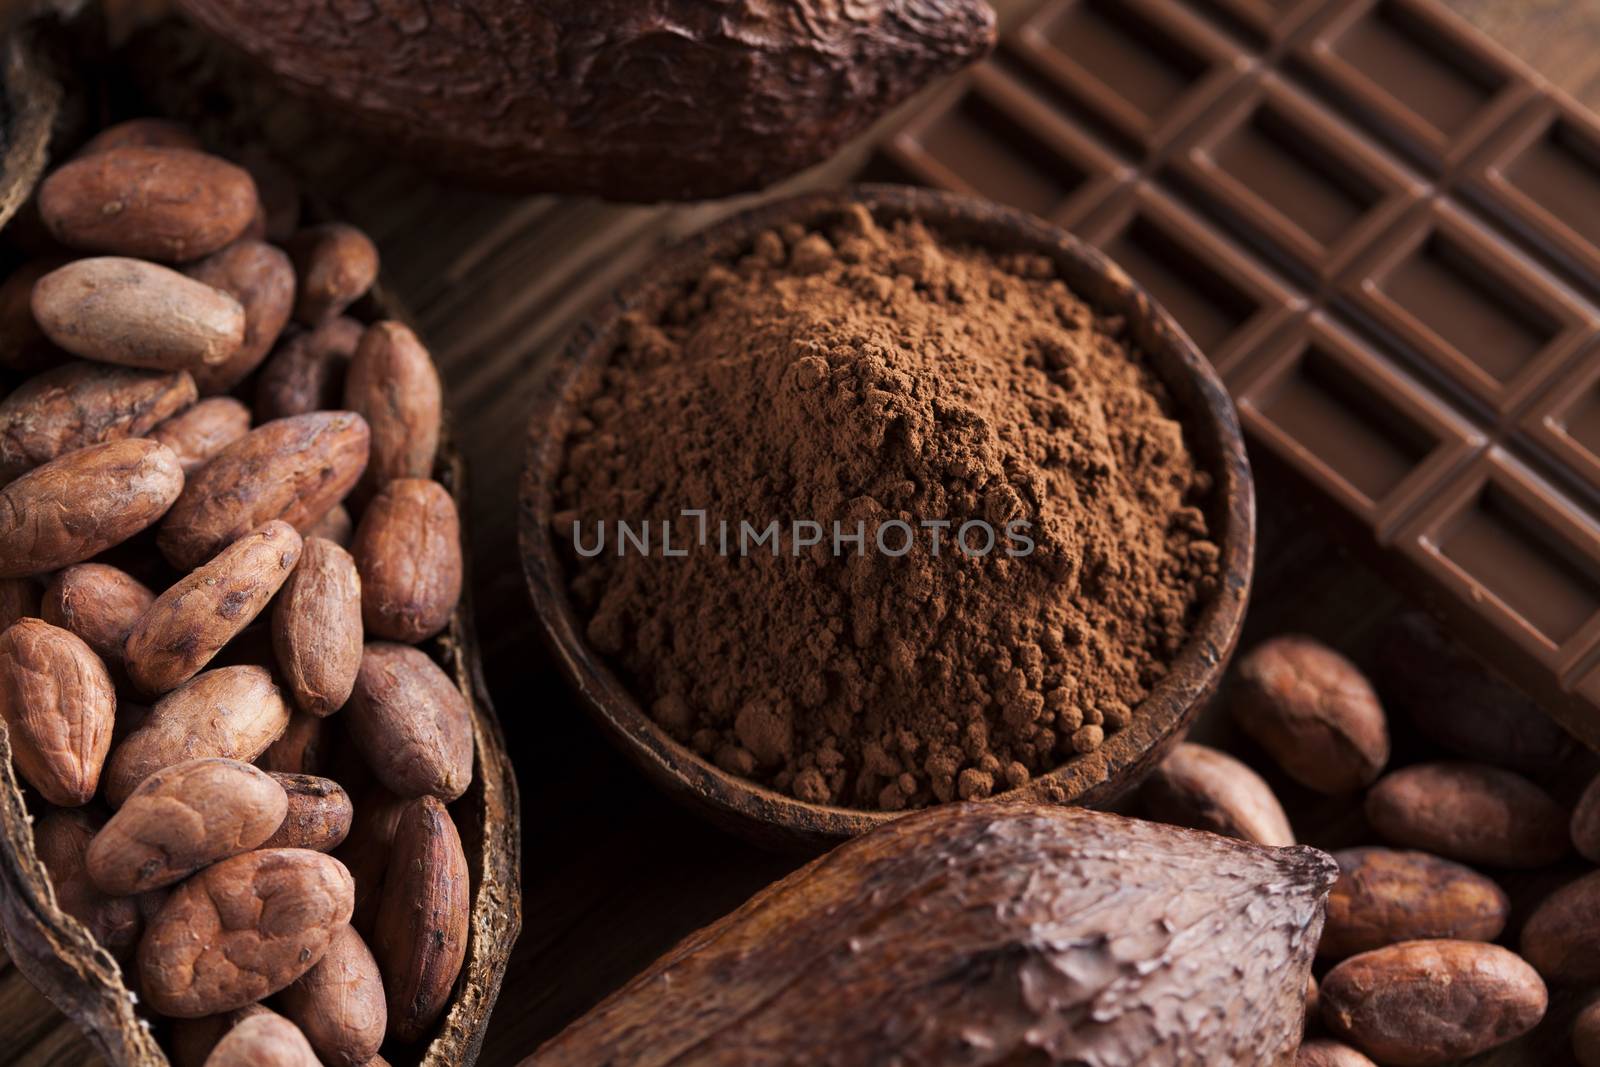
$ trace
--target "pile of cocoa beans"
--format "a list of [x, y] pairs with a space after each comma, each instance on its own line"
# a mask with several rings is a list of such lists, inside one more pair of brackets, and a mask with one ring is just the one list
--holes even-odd
[[345, 313], [374, 284], [379, 262], [373, 242], [349, 224], [299, 225], [300, 195], [279, 167], [246, 157], [247, 167], [201, 150], [191, 130], [159, 120], [136, 120], [104, 130], [39, 185], [36, 213], [55, 248], [0, 283], [0, 363], [15, 386], [0, 402], [0, 709], [35, 820], [35, 841], [61, 905], [121, 961], [126, 981], [154, 1016], [177, 1064], [375, 1065], [385, 1040], [402, 1046], [426, 1035], [447, 1004], [467, 950], [470, 871], [447, 807], [469, 787], [475, 762], [471, 709], [453, 681], [418, 645], [447, 627], [462, 591], [462, 559], [456, 503], [433, 475], [441, 428], [442, 386], [429, 354], [407, 326], [387, 320], [364, 326]]
[[[1570, 811], [1546, 787], [1548, 776], [1570, 760], [1573, 744], [1527, 698], [1470, 660], [1425, 616], [1397, 618], [1380, 636], [1374, 685], [1349, 658], [1309, 637], [1293, 635], [1266, 640], [1240, 659], [1224, 699], [1233, 721], [1276, 772], [1315, 793], [1352, 798], [1373, 844], [1334, 852], [1342, 874], [1330, 895], [1317, 957], [1326, 968], [1308, 992], [1308, 1032], [1297, 1061], [1303, 1067], [1449, 1064], [1511, 1041], [1533, 1029], [1546, 1015], [1549, 984], [1600, 987], [1600, 870], [1558, 887], [1524, 917], [1515, 951], [1500, 945], [1512, 907], [1495, 875], [1545, 869], [1578, 856], [1600, 865], [1600, 777], [1591, 781]], [[1289, 818], [1267, 781], [1245, 762], [1214, 748], [1184, 743], [1169, 756], [1141, 789], [1140, 802], [1151, 817], [1275, 846], [1296, 841]], [[1428, 758], [1384, 773], [1390, 758], [1390, 723], [1380, 690], [1420, 738]], [[1584, 1067], [1600, 1067], [1600, 999], [1577, 1016], [1572, 1033], [1573, 1052]]]

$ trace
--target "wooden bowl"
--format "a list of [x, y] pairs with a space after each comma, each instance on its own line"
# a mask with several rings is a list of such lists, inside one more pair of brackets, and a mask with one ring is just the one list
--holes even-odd
[[658, 786], [716, 824], [768, 846], [816, 850], [869, 830], [895, 817], [890, 813], [812, 804], [770, 790], [723, 771], [675, 741], [653, 722], [605, 659], [587, 644], [567, 592], [567, 570], [550, 536], [554, 497], [575, 397], [597, 379], [612, 356], [621, 319], [657, 291], [692, 279], [712, 260], [732, 258], [748, 248], [757, 233], [787, 223], [820, 221], [849, 204], [863, 204], [881, 220], [914, 215], [946, 236], [1008, 251], [1027, 251], [1050, 256], [1065, 282], [1102, 313], [1124, 315], [1131, 336], [1172, 394], [1200, 463], [1216, 480], [1209, 517], [1221, 550], [1222, 581], [1184, 648], [1125, 728], [1109, 736], [1098, 751], [1075, 758], [996, 799], [1012, 798], [1103, 806], [1136, 784], [1178, 739], [1215, 691], [1240, 633], [1251, 579], [1254, 547], [1254, 498], [1248, 463], [1233, 405], [1213, 370], [1173, 320], [1117, 266], [1060, 229], [1029, 215], [973, 198], [892, 185], [860, 185], [837, 191], [799, 196], [737, 215], [670, 249], [602, 303], [578, 328], [552, 372], [532, 414], [520, 503], [521, 552], [532, 601], [549, 646], [588, 712]]
[[[393, 1062], [431, 1067], [465, 1067], [476, 1060], [520, 924], [520, 834], [516, 783], [501, 732], [483, 682], [469, 594], [464, 596], [445, 632], [422, 646], [446, 671], [466, 698], [472, 718], [475, 751], [473, 784], [450, 808], [467, 853], [471, 879], [471, 907], [467, 958], [445, 1013], [429, 1038]], [[63, 912], [35, 848], [27, 799], [14, 772], [7, 730], [0, 722], [0, 923], [11, 959], [32, 984], [83, 1029], [112, 1067], [168, 1067], [169, 1062], [144, 1020], [115, 960], [78, 921]], [[5, 149], [0, 156], [0, 227], [12, 219], [43, 171], [52, 127], [60, 125], [67, 96], [51, 65], [42, 59], [47, 39], [94, 32], [92, 27], [63, 25], [48, 14], [16, 29], [0, 43], [7, 60], [3, 72]], [[462, 515], [466, 514], [464, 464], [446, 435], [434, 475], [452, 494]], [[352, 313], [366, 319], [407, 317], [379, 285]], [[81, 0], [46, 0], [59, 12], [81, 10]]]

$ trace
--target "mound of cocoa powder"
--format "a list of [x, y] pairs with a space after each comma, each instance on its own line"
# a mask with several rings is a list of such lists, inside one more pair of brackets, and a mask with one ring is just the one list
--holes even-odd
[[[1116, 320], [1098, 316], [1058, 279], [1048, 259], [950, 244], [916, 221], [880, 225], [857, 208], [812, 231], [795, 225], [761, 234], [741, 259], [712, 265], [684, 290], [661, 294], [656, 313], [632, 315], [602, 381], [580, 403], [557, 493], [556, 539], [567, 548], [572, 595], [593, 645], [611, 660], [661, 727], [723, 768], [806, 800], [893, 810], [1002, 791], [1096, 747], [1128, 721], [1180, 647], [1217, 578], [1219, 556], [1203, 511], [1211, 479], [1196, 467], [1166, 394]], [[955, 534], [971, 522], [996, 532], [992, 551], [976, 525], [962, 550]], [[759, 534], [776, 520], [776, 539], [740, 541], [740, 522]]]

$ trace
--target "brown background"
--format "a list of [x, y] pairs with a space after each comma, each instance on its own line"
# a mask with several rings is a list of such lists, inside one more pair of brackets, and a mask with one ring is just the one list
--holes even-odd
[[[649, 789], [606, 745], [547, 667], [534, 637], [515, 548], [515, 496], [527, 410], [538, 373], [584, 308], [661, 245], [746, 202], [672, 208], [624, 207], [557, 198], [511, 199], [440, 187], [406, 167], [375, 164], [372, 154], [336, 140], [325, 143], [314, 163], [322, 193], [379, 241], [389, 282], [414, 312], [446, 378], [455, 421], [473, 473], [471, 523], [479, 618], [490, 685], [517, 765], [523, 799], [524, 929], [479, 1061], [487, 1067], [512, 1064], [687, 933], [733, 907], [798, 861], [760, 852], [699, 825]], [[1269, 477], [1262, 486], [1264, 564], [1250, 626], [1256, 635], [1287, 627], [1310, 628], [1359, 654], [1373, 624], [1390, 613], [1398, 601], [1386, 587], [1307, 532], [1294, 489]], [[1451, 6], [1591, 108], [1600, 109], [1600, 0], [1446, 0]], [[0, 960], [0, 1059], [17, 1067], [97, 1062], [83, 1039], [14, 970]], [[1549, 1023], [1529, 1039], [1475, 1062], [1495, 1065], [1568, 1063], [1562, 1019], [1579, 997], [1560, 996]], [[1350, 814], [1289, 797], [1299, 832], [1315, 841], [1337, 838]], [[838, 182], [866, 156], [861, 143], [836, 162], [787, 184], [786, 189]], [[1272, 589], [1293, 582], [1294, 598], [1273, 599]], [[1006, 16], [1030, 5], [1000, 0]]]

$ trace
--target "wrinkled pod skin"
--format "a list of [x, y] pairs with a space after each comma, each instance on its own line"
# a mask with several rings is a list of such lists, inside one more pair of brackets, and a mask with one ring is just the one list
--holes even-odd
[[1074, 808], [1016, 804], [958, 804], [908, 815], [845, 844], [757, 895], [738, 910], [689, 937], [524, 1062], [522, 1067], [627, 1063], [633, 1065], [828, 1063], [834, 1067], [888, 1063], [1149, 1065], [1181, 1062], [1291, 1067], [1301, 1038], [1310, 961], [1322, 923], [1322, 902], [1338, 871], [1328, 856], [1306, 847], [1269, 848], [1208, 834]]
[[621, 200], [697, 199], [762, 187], [825, 159], [856, 133], [925, 84], [981, 58], [994, 43], [994, 15], [984, 0], [793, 0], [784, 4], [703, 4], [691, 0], [554, 2], [550, 0], [465, 0], [409, 18], [299, 0], [182, 0], [181, 7], [202, 25], [263, 62], [280, 80], [427, 167], [503, 189], [593, 194]]

